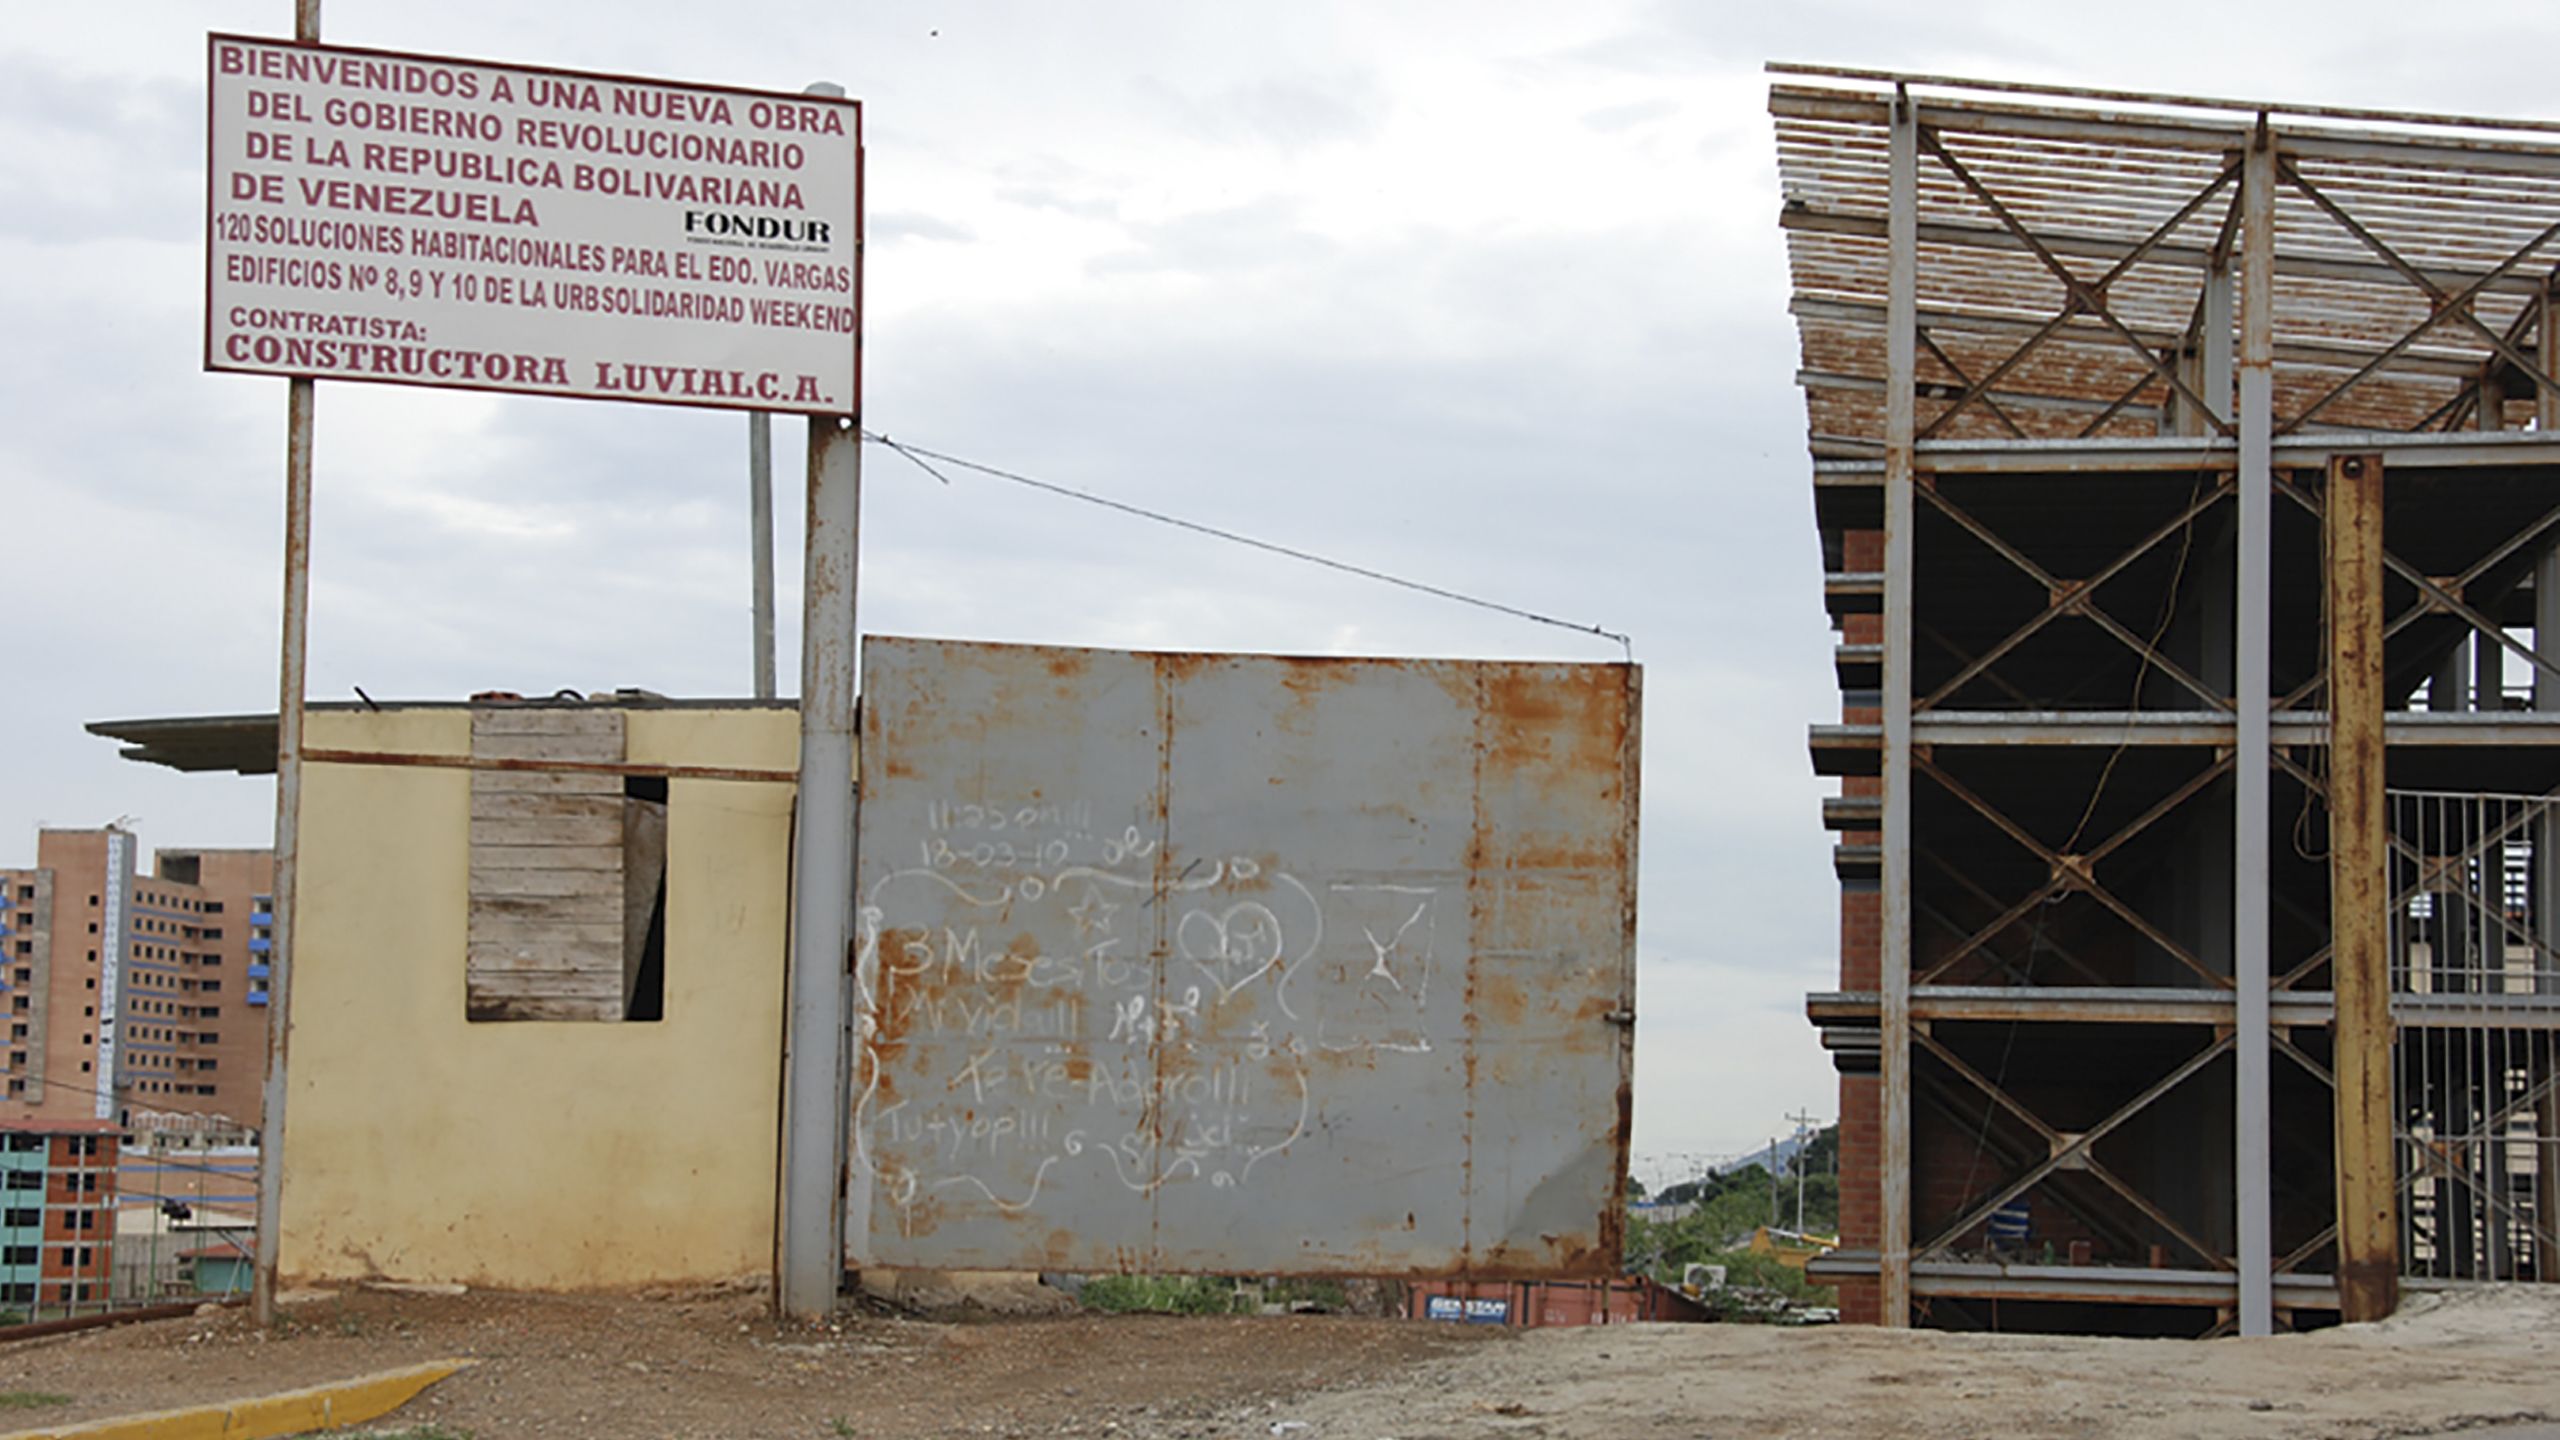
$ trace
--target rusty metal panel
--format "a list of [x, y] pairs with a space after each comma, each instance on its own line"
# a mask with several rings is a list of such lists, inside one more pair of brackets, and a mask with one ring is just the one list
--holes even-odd
[[856, 1253], [886, 1265], [1103, 1271], [1598, 1276], [1618, 1268], [1630, 1107], [1639, 675], [1633, 666], [1152, 654], [871, 637], [864, 642], [858, 870], [862, 1054], [852, 1087], [855, 1212], [871, 1216]]

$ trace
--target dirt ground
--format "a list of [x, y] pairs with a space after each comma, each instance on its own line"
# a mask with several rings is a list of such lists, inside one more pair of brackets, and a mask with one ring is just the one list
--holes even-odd
[[1535, 1331], [1324, 1317], [1209, 1319], [1095, 1316], [922, 1320], [867, 1313], [816, 1329], [777, 1328], [752, 1295], [657, 1300], [353, 1292], [293, 1308], [287, 1332], [262, 1338], [237, 1310], [0, 1347], [0, 1390], [71, 1394], [72, 1403], [12, 1413], [17, 1423], [56, 1422], [281, 1390], [444, 1355], [479, 1360], [380, 1427], [486, 1440], [537, 1435], [707, 1437], [1105, 1436], [1136, 1440], [1278, 1437], [1282, 1440], [1432, 1440], [1436, 1437], [2037, 1437], [2374, 1437], [2429, 1434], [2560, 1415], [2560, 1286], [2417, 1303], [2388, 1324], [2261, 1341], [2127, 1341], [1734, 1326], [1631, 1326]]

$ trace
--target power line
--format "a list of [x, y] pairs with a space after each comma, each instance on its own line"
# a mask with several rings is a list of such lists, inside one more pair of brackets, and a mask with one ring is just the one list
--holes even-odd
[[1164, 513], [1098, 494], [904, 442], [866, 429], [863, 438], [892, 450], [944, 484], [953, 482], [933, 461], [1178, 528], [1360, 577], [1548, 626], [1615, 640], [1632, 664], [1632, 640], [1628, 634], [1585, 623], [1568, 620]]

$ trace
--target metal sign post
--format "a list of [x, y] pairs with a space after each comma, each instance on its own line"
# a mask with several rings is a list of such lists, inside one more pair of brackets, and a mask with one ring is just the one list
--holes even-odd
[[[844, 1269], [850, 988], [848, 983], [854, 916], [857, 654], [856, 591], [860, 494], [859, 364], [856, 360], [856, 414], [809, 419], [800, 717], [801, 745], [793, 865], [794, 916], [787, 998], [776, 1307], [783, 1315], [817, 1319], [833, 1312]], [[841, 96], [842, 88], [824, 82], [810, 87], [811, 94]], [[857, 242], [854, 292], [859, 306], [861, 257]]]
[[749, 413], [749, 477], [750, 483], [753, 694], [757, 700], [772, 700], [776, 694], [775, 631], [771, 467], [771, 415], [762, 411]]
[[[782, 93], [320, 44], [319, 0], [297, 0], [294, 41], [209, 33], [204, 369], [288, 379], [287, 510], [279, 701], [272, 968], [255, 1299], [260, 1324], [272, 1322], [278, 1268], [304, 730], [313, 416], [317, 378], [755, 411], [756, 692], [774, 694], [768, 412], [811, 416], [808, 622], [791, 1081], [786, 1102], [783, 1296], [810, 1314], [832, 1307], [841, 1258], [846, 939], [851, 919], [854, 523], [858, 509], [861, 109], [833, 84]], [[379, 122], [424, 95], [474, 142], [447, 174], [421, 174], [427, 150], [382, 142]]]
[[[267, 1067], [263, 1080], [253, 1306], [255, 1322], [263, 1328], [273, 1324], [280, 1235], [282, 1155], [287, 1100], [285, 1079], [288, 1044], [309, 608], [309, 545], [315, 381], [307, 375], [288, 378], [287, 486], [278, 724], [278, 752], [273, 861]], [[322, 0], [295, 0], [295, 40], [299, 45], [319, 43]]]

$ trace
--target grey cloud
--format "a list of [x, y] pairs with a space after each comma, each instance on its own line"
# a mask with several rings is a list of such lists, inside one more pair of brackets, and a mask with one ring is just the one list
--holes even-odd
[[1195, 212], [1164, 221], [1128, 227], [1131, 247], [1095, 258], [1087, 267], [1095, 274], [1124, 274], [1174, 271], [1198, 274], [1248, 271], [1317, 260], [1334, 248], [1329, 240], [1298, 226], [1295, 204], [1282, 198], [1269, 197], [1242, 205]]
[[1678, 103], [1668, 99], [1654, 99], [1592, 110], [1581, 116], [1581, 123], [1591, 129], [1605, 133], [1614, 133], [1679, 113]]
[[180, 82], [124, 75], [68, 74], [24, 57], [0, 55], [0, 191], [10, 202], [0, 206], [0, 236], [54, 242], [131, 238], [181, 241], [201, 231], [205, 156], [200, 88]]
[[1287, 151], [1351, 142], [1377, 131], [1391, 107], [1379, 84], [1367, 74], [1348, 73], [1326, 77], [1276, 76], [1199, 95], [1154, 75], [1142, 75], [1131, 82], [1137, 95], [1185, 137], [1207, 143], [1263, 145]]
[[908, 239], [930, 242], [967, 243], [977, 239], [976, 232], [967, 225], [920, 212], [895, 211], [871, 213], [866, 218], [868, 240], [880, 242]]

